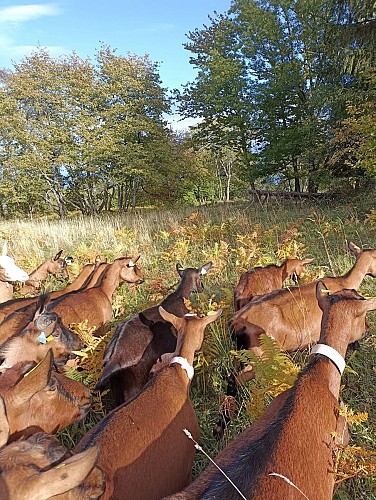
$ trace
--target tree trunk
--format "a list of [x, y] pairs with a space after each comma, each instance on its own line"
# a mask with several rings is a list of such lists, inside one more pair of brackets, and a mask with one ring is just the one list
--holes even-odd
[[299, 176], [298, 165], [298, 161], [296, 157], [294, 157], [292, 161], [294, 177], [294, 191], [297, 192], [301, 192], [301, 180]]

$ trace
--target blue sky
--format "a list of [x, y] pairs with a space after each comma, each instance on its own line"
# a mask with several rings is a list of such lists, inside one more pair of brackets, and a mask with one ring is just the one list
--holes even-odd
[[231, 4], [231, 0], [104, 0], [62, 0], [50, 1], [0, 0], [0, 67], [13, 68], [12, 60], [17, 62], [38, 46], [47, 48], [53, 58], [74, 51], [83, 58], [92, 57], [101, 42], [117, 49], [117, 54], [125, 54], [129, 52], [139, 55], [149, 54], [151, 61], [160, 63], [159, 70], [163, 87], [171, 89], [179, 88], [187, 82], [193, 80], [196, 74], [189, 62], [190, 53], [181, 46], [188, 41], [186, 34], [211, 23], [207, 16], [227, 11]]

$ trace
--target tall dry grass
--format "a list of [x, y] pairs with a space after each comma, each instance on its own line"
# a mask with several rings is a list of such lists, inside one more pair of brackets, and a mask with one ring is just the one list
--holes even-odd
[[[251, 394], [247, 387], [242, 388], [239, 405], [239, 417], [230, 427], [224, 439], [217, 443], [212, 436], [212, 427], [218, 416], [218, 406], [225, 389], [224, 377], [232, 368], [233, 360], [229, 352], [231, 348], [226, 323], [233, 311], [232, 292], [241, 272], [254, 266], [280, 262], [287, 257], [314, 257], [315, 261], [310, 265], [307, 280], [326, 275], [343, 275], [352, 265], [354, 260], [347, 248], [348, 240], [369, 248], [375, 247], [376, 216], [365, 200], [359, 199], [350, 205], [322, 206], [317, 204], [262, 206], [241, 203], [169, 210], [141, 211], [130, 214], [114, 214], [97, 217], [78, 217], [64, 220], [0, 221], [0, 240], [8, 242], [8, 252], [22, 268], [31, 270], [60, 249], [66, 254], [74, 257], [70, 275], [76, 275], [83, 264], [98, 255], [110, 261], [122, 255], [141, 256], [139, 263], [145, 271], [146, 281], [134, 291], [120, 286], [113, 299], [114, 313], [113, 327], [132, 313], [159, 302], [173, 289], [179, 279], [174, 267], [178, 261], [183, 266], [199, 266], [210, 260], [215, 265], [205, 278], [206, 291], [193, 301], [196, 308], [212, 307], [214, 302], [224, 308], [224, 316], [209, 329], [202, 351], [196, 357], [196, 373], [191, 391], [193, 402], [198, 415], [202, 434], [200, 444], [212, 456], [252, 421], [246, 407]], [[371, 313], [369, 317], [371, 334], [362, 344], [361, 350], [349, 355], [349, 368], [343, 379], [342, 399], [356, 412], [368, 412], [368, 420], [352, 429], [352, 442], [369, 450], [376, 450], [376, 315]], [[342, 499], [376, 499], [376, 481], [374, 477], [353, 477], [341, 484], [335, 496]], [[91, 414], [85, 421], [72, 426], [61, 435], [67, 444], [73, 446], [87, 429], [101, 417]], [[368, 296], [376, 295], [376, 280], [366, 277], [359, 291]], [[204, 468], [208, 460], [198, 453], [194, 468], [195, 476]], [[293, 362], [303, 365], [305, 354], [292, 356]], [[50, 279], [49, 287], [63, 287], [62, 283]]]

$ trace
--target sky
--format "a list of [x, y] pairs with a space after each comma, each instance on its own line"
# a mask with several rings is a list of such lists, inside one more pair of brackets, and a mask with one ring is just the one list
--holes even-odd
[[[75, 51], [80, 57], [93, 59], [95, 53], [103, 43], [117, 50], [116, 55], [125, 55], [129, 52], [141, 56], [148, 54], [151, 60], [159, 64], [159, 72], [163, 87], [172, 90], [194, 80], [196, 73], [193, 67], [189, 62], [190, 52], [183, 48], [183, 44], [189, 41], [185, 34], [210, 24], [209, 16], [226, 12], [230, 8], [231, 0], [61, 0], [50, 1], [0, 0], [0, 67], [13, 68], [13, 62], [18, 62], [38, 47], [46, 48], [53, 58]], [[167, 117], [174, 129], [178, 130], [187, 128], [191, 123], [190, 119], [178, 122], [175, 116]]]

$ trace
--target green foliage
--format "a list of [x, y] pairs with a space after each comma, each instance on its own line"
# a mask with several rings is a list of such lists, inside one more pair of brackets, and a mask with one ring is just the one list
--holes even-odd
[[[2, 111], [0, 141], [2, 145], [2, 177], [4, 182], [0, 196], [6, 198], [9, 214], [14, 211], [12, 204], [23, 202], [30, 212], [37, 202], [41, 209], [53, 211], [62, 216], [67, 215], [69, 209], [77, 209], [86, 214], [93, 214], [104, 209], [109, 210], [114, 207], [125, 209], [136, 199], [143, 182], [149, 182], [157, 165], [163, 162], [170, 145], [162, 115], [170, 110], [168, 100], [160, 84], [157, 65], [152, 63], [147, 57], [127, 56], [118, 56], [109, 47], [103, 47], [97, 52], [97, 66], [73, 54], [65, 58], [54, 59], [42, 49], [27, 57], [11, 71], [3, 72], [1, 76], [2, 91], [0, 98], [0, 107]], [[20, 197], [16, 186], [29, 186]]]
[[260, 346], [263, 352], [261, 357], [256, 356], [253, 352], [248, 350], [232, 351], [232, 354], [240, 361], [253, 369], [255, 373], [255, 383], [250, 386], [251, 399], [247, 405], [247, 409], [253, 420], [261, 416], [270, 400], [267, 396], [275, 397], [292, 386], [300, 369], [291, 359], [287, 353], [281, 350], [274, 339], [263, 333], [260, 337]]
[[[131, 213], [118, 213], [92, 217], [77, 216], [60, 220], [44, 218], [27, 221], [20, 220], [0, 221], [0, 239], [8, 241], [8, 251], [17, 264], [27, 263], [31, 267], [49, 257], [61, 248], [75, 259], [70, 271], [75, 276], [83, 264], [99, 255], [111, 261], [121, 255], [142, 255], [138, 263], [145, 272], [145, 283], [131, 289], [123, 285], [119, 287], [113, 297], [114, 316], [111, 333], [118, 322], [147, 307], [157, 304], [176, 287], [179, 278], [175, 268], [178, 258], [183, 266], [199, 266], [212, 259], [214, 267], [203, 277], [205, 292], [191, 298], [191, 307], [200, 312], [219, 307], [224, 309], [222, 317], [207, 329], [203, 345], [195, 361], [196, 373], [191, 386], [191, 398], [198, 417], [201, 430], [200, 445], [214, 458], [223, 447], [250, 424], [251, 418], [247, 409], [255, 394], [254, 389], [259, 388], [263, 405], [274, 397], [266, 390], [278, 388], [281, 376], [293, 375], [293, 371], [284, 362], [282, 357], [277, 369], [270, 360], [259, 366], [271, 378], [263, 387], [264, 375], [240, 388], [236, 420], [231, 423], [223, 440], [218, 443], [211, 435], [226, 388], [226, 377], [235, 370], [234, 356], [230, 354], [232, 347], [227, 321], [233, 314], [233, 290], [241, 272], [254, 266], [280, 262], [287, 257], [315, 257], [315, 261], [309, 265], [307, 280], [320, 276], [345, 274], [355, 261], [347, 246], [349, 240], [368, 248], [374, 247], [375, 216], [374, 211], [374, 191], [360, 192], [357, 198], [348, 198], [329, 204], [306, 201], [297, 205], [290, 201], [281, 204], [260, 206], [247, 203], [218, 204], [210, 206], [184, 207], [174, 210], [146, 209]], [[357, 414], [368, 414], [368, 419], [351, 428], [351, 444], [369, 451], [371, 459], [376, 447], [376, 331], [375, 312], [367, 315], [371, 335], [362, 340], [360, 350], [349, 353], [343, 379], [342, 400]], [[362, 475], [359, 468], [357, 474], [340, 485], [341, 498], [375, 499], [375, 477]], [[88, 429], [98, 421], [101, 415], [93, 411], [83, 420], [58, 434], [71, 449]], [[376, 296], [376, 279], [366, 276], [359, 290], [364, 296]], [[193, 472], [195, 477], [207, 464], [207, 459], [198, 453]], [[300, 367], [306, 363], [306, 353], [296, 353], [291, 357], [294, 364]], [[89, 372], [98, 376], [99, 364], [97, 357]], [[111, 407], [111, 401], [105, 395], [102, 400], [106, 413]], [[266, 346], [272, 360], [275, 352], [275, 346]], [[74, 376], [86, 380], [87, 374], [76, 371]], [[96, 378], [91, 376], [87, 381], [90, 385]], [[103, 344], [96, 350], [103, 352]], [[362, 459], [360, 453], [357, 468]]]
[[337, 189], [332, 177], [362, 177], [365, 172], [373, 172], [374, 144], [372, 129], [374, 118], [358, 120], [355, 133], [358, 140], [354, 143], [348, 133], [340, 148], [344, 153], [349, 146], [354, 154], [347, 155], [350, 171], [331, 162], [332, 151], [330, 139], [336, 129], [340, 134], [352, 125], [347, 122], [346, 101], [363, 100], [365, 96], [372, 102], [372, 84], [364, 82], [374, 60], [374, 9], [370, 2], [340, 2], [324, 0], [295, 1], [234, 0], [228, 12], [210, 19], [210, 25], [190, 33], [186, 49], [192, 53], [191, 61], [199, 70], [195, 81], [186, 85], [183, 93], [177, 95], [180, 102], [180, 110], [187, 116], [199, 116], [202, 120], [194, 133], [195, 141], [208, 147], [228, 145], [253, 184], [258, 179], [268, 188], [273, 187], [275, 179], [280, 179], [284, 188], [311, 191]]

